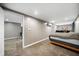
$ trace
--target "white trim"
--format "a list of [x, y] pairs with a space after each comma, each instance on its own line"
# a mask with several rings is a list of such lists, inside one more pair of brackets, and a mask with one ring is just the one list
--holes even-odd
[[31, 46], [38, 43], [48, 39], [48, 38], [48, 37], [35, 42], [28, 45], [22, 47], [25, 48]]
[[22, 40], [22, 46], [24, 49], [24, 14], [23, 16], [23, 29]]
[[19, 37], [11, 37], [9, 38], [5, 38], [5, 40], [14, 39]]

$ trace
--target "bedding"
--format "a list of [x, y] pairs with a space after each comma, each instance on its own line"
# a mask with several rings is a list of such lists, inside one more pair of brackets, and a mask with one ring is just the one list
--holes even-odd
[[56, 37], [60, 37], [66, 39], [64, 38], [69, 39], [78, 39], [79, 41], [79, 33], [75, 33], [71, 32], [72, 33], [56, 33], [48, 36], [50, 37], [51, 36]]
[[[52, 35], [49, 35], [49, 39], [54, 42], [60, 43], [65, 45], [79, 49], [79, 33], [56, 33]], [[78, 51], [79, 51], [79, 50], [78, 49]]]
[[67, 39], [56, 37], [50, 37], [50, 40], [53, 41], [60, 43], [62, 43], [66, 45], [68, 45], [72, 47], [79, 48], [79, 40], [73, 39]]

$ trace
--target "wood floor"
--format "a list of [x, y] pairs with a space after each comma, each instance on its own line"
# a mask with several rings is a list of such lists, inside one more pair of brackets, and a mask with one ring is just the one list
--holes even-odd
[[5, 40], [5, 56], [79, 56], [79, 53], [77, 53], [73, 51], [66, 49], [65, 48], [54, 45], [50, 44], [50, 41], [48, 39], [44, 41], [29, 47], [23, 49], [22, 46], [22, 41], [19, 39], [12, 39], [10, 40]]

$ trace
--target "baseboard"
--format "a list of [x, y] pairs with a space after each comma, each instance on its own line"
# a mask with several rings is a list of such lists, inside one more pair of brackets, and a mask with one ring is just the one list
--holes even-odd
[[5, 38], [5, 40], [14, 39], [18, 38], [19, 37], [13, 37], [9, 38]]
[[31, 46], [38, 43], [48, 39], [48, 38], [48, 37], [35, 42], [28, 45], [22, 47], [25, 48]]

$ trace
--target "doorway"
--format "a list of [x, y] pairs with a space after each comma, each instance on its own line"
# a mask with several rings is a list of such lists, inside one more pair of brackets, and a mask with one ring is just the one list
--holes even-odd
[[6, 56], [11, 55], [18, 55], [17, 52], [21, 52], [22, 46], [22, 28], [20, 23], [10, 22], [4, 22], [4, 31], [5, 35], [4, 33], [5, 40], [4, 41], [5, 45], [4, 43], [5, 49], [4, 47], [5, 52], [4, 50], [5, 54], [6, 55], [8, 55]]

